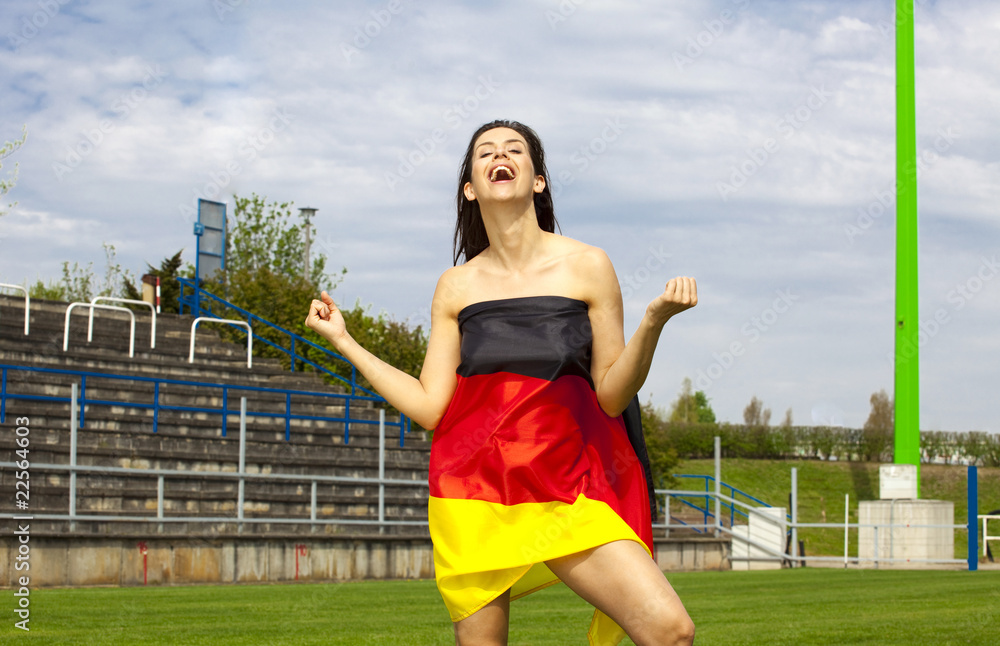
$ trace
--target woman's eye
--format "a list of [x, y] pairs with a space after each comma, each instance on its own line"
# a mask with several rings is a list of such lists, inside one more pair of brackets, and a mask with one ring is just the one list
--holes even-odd
[[490, 152], [485, 152], [480, 155], [480, 158], [483, 158], [491, 156], [494, 153]]

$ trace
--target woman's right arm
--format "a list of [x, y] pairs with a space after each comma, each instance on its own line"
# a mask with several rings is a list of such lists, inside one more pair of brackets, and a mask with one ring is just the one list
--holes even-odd
[[459, 301], [452, 282], [453, 268], [446, 272], [438, 282], [431, 308], [431, 329], [425, 358], [419, 380], [386, 363], [361, 346], [350, 336], [341, 313], [327, 292], [323, 291], [320, 298], [312, 301], [305, 324], [325, 338], [337, 352], [349, 360], [390, 404], [426, 429], [434, 429], [446, 411], [457, 385], [456, 370], [460, 362], [460, 336], [457, 319]]

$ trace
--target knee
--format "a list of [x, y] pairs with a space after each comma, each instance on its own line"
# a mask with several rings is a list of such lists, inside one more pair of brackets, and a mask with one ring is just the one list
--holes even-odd
[[664, 615], [653, 625], [647, 625], [644, 630], [645, 638], [640, 640], [636, 640], [637, 644], [653, 646], [689, 646], [694, 643], [695, 625], [687, 614], [683, 613], [682, 615]]
[[682, 618], [678, 618], [674, 623], [672, 635], [673, 640], [666, 643], [675, 644], [678, 646], [689, 646], [694, 643], [695, 631], [695, 626], [690, 617], [685, 614]]

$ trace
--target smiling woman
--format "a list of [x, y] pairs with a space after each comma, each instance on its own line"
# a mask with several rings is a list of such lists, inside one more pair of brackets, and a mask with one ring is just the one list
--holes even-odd
[[518, 136], [507, 141], [503, 145], [515, 144], [516, 154], [522, 154], [526, 151], [530, 159], [532, 172], [542, 178], [542, 189], [533, 193], [532, 199], [538, 228], [552, 234], [558, 226], [555, 215], [543, 148], [538, 136], [532, 129], [517, 122], [501, 120], [482, 125], [471, 137], [459, 174], [459, 184], [456, 199], [458, 214], [455, 231], [453, 253], [456, 266], [461, 256], [469, 261], [489, 245], [479, 203], [474, 197], [470, 199], [464, 186], [472, 180], [473, 159], [487, 157], [496, 143], [480, 140], [484, 133], [497, 128], [513, 130]]
[[650, 499], [642, 431], [628, 420], [639, 418], [637, 393], [647, 376], [659, 335], [668, 319], [698, 303], [695, 281], [685, 277], [668, 280], [663, 293], [652, 301], [628, 345], [624, 341], [621, 291], [611, 262], [601, 249], [558, 235], [542, 145], [534, 130], [514, 121], [493, 121], [472, 135], [459, 176], [453, 266], [440, 277], [432, 303], [430, 341], [419, 378], [410, 377], [364, 350], [349, 334], [342, 314], [326, 292], [312, 302], [306, 322], [352, 362], [394, 407], [434, 431], [429, 472], [429, 519], [438, 588], [449, 611], [458, 644], [506, 644], [510, 601], [561, 580], [596, 608], [589, 635], [592, 644], [616, 644], [627, 634], [638, 644], [689, 644], [695, 629], [680, 600], [653, 561]]

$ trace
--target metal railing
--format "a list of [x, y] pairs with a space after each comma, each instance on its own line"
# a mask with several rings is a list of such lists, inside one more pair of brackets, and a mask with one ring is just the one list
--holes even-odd
[[71, 315], [73, 309], [78, 306], [90, 308], [90, 324], [88, 330], [88, 343], [92, 342], [93, 324], [93, 309], [100, 309], [124, 312], [128, 314], [130, 318], [130, 330], [129, 357], [134, 358], [135, 334], [135, 315], [133, 311], [123, 307], [82, 302], [75, 302], [68, 305], [65, 315], [63, 347], [63, 352], [68, 351], [69, 332]]
[[988, 530], [988, 520], [996, 520], [1000, 521], [1000, 515], [979, 515], [978, 519], [982, 521], [983, 547], [983, 556], [988, 555], [988, 541], [1000, 541], [1000, 534], [989, 535]]
[[29, 335], [30, 323], [30, 296], [27, 289], [22, 286], [14, 284], [0, 283], [0, 288], [16, 289], [24, 293], [24, 334], [25, 336]]
[[[708, 515], [714, 520], [700, 524], [692, 524], [680, 522], [672, 523], [670, 518], [664, 523], [654, 524], [654, 528], [665, 529], [694, 529], [713, 530], [720, 536], [727, 536], [736, 541], [740, 541], [758, 552], [757, 556], [736, 557], [730, 556], [731, 560], [784, 562], [802, 564], [807, 561], [842, 562], [846, 568], [850, 564], [872, 563], [877, 567], [882, 563], [968, 564], [968, 559], [944, 558], [939, 559], [897, 558], [890, 556], [884, 556], [879, 553], [879, 530], [890, 530], [890, 542], [895, 530], [912, 529], [938, 529], [969, 530], [970, 526], [977, 530], [975, 520], [971, 523], [941, 524], [884, 523], [877, 524], [849, 522], [845, 511], [845, 521], [841, 523], [806, 523], [789, 520], [788, 514], [780, 521], [781, 531], [786, 537], [791, 535], [793, 530], [805, 528], [826, 529], [842, 529], [845, 533], [845, 545], [843, 556], [808, 556], [796, 554], [797, 543], [788, 540], [785, 550], [778, 550], [772, 545], [767, 545], [753, 540], [716, 521], [713, 513]], [[850, 530], [873, 529], [875, 550], [873, 555], [864, 557], [849, 555], [847, 535]], [[656, 494], [670, 500], [676, 500], [684, 496], [703, 498], [707, 496], [713, 498], [717, 495], [713, 492], [706, 494], [700, 491], [662, 490], [657, 489]], [[741, 514], [748, 517], [755, 511], [748, 503], [723, 495], [720, 502], [724, 507], [741, 506], [747, 509]]]
[[[156, 310], [153, 304], [141, 300], [113, 297], [98, 296], [91, 300], [91, 305], [96, 305], [99, 301], [103, 301], [139, 305], [150, 308], [151, 314], [151, 325], [150, 348], [155, 350], [156, 330]], [[92, 341], [93, 325], [93, 314], [94, 310], [93, 306], [90, 310], [88, 325], [88, 342]]]
[[[703, 515], [704, 525], [709, 526], [708, 520], [716, 516], [711, 510], [709, 502], [715, 498], [713, 493], [715, 477], [706, 475], [692, 475], [674, 474], [673, 478], [700, 480], [704, 482], [704, 489], [687, 491], [683, 490], [673, 491], [667, 499], [665, 507], [669, 509], [669, 499], [675, 499], [684, 507], [695, 510]], [[747, 520], [749, 515], [736, 504], [725, 501], [729, 500], [737, 500], [738, 496], [743, 498], [746, 504], [754, 503], [762, 507], [772, 507], [769, 504], [720, 480], [719, 487], [728, 493], [726, 497], [722, 502], [721, 507], [729, 513], [729, 527], [733, 526], [737, 520]], [[689, 525], [679, 518], [673, 518], [678, 524], [689, 527], [702, 534], [698, 526]], [[689, 498], [704, 501], [704, 505], [694, 504]], [[656, 490], [663, 493], [668, 496], [667, 490]]]
[[252, 368], [252, 344], [254, 336], [250, 324], [244, 321], [239, 320], [221, 319], [214, 317], [196, 317], [192, 323], [191, 328], [189, 351], [189, 363], [193, 363], [195, 358], [196, 330], [198, 326], [201, 322], [209, 322], [229, 324], [229, 325], [245, 327], [247, 331], [247, 368]]
[[[289, 357], [291, 371], [297, 371], [299, 364], [310, 366], [322, 374], [327, 375], [349, 386], [352, 394], [358, 391], [382, 399], [377, 393], [363, 387], [357, 381], [357, 369], [344, 357], [299, 335], [258, 316], [223, 299], [203, 289], [192, 280], [184, 278], [178, 278], [180, 285], [180, 313], [184, 314], [186, 307], [194, 317], [212, 317], [218, 319], [224, 318], [212, 310], [212, 305], [235, 313], [253, 328], [254, 323], [258, 323], [275, 331], [282, 337], [287, 339], [289, 347], [282, 346], [254, 332], [253, 335], [256, 340], [281, 352]], [[344, 376], [302, 354], [299, 349], [304, 347], [315, 351], [323, 356], [350, 367], [350, 379]]]
[[[381, 398], [349, 394], [182, 380], [41, 367], [0, 364], [0, 423], [4, 423], [8, 400], [61, 402], [70, 403], [70, 397], [11, 392], [10, 372], [65, 375], [79, 381], [80, 389], [79, 399], [81, 404], [77, 416], [77, 424], [84, 427], [86, 407], [103, 406], [148, 410], [152, 412], [152, 432], [157, 433], [161, 411], [200, 413], [220, 416], [222, 436], [226, 436], [229, 416], [235, 413], [227, 408], [231, 391], [276, 395], [284, 399], [284, 411], [280, 413], [260, 411], [248, 412], [248, 416], [274, 418], [284, 420], [286, 441], [291, 435], [291, 421], [296, 420], [324, 421], [344, 424], [344, 444], [350, 443], [350, 426], [358, 424], [375, 425], [374, 420], [351, 417], [352, 405], [361, 402], [381, 403]], [[151, 402], [105, 400], [86, 397], [88, 383], [95, 380], [124, 381], [152, 385]], [[221, 398], [220, 406], [187, 406], [167, 405], [161, 402], [161, 389], [165, 386], [193, 387], [218, 391]], [[343, 405], [344, 416], [321, 416], [293, 413], [293, 398], [312, 398]], [[399, 422], [387, 422], [391, 426], [399, 429], [399, 443], [403, 446], [408, 420], [401, 415]]]
[[[385, 432], [387, 425], [384, 410], [380, 410], [378, 423], [380, 437], [377, 478], [283, 473], [251, 473], [246, 470], [246, 426], [249, 415], [245, 396], [240, 401], [240, 434], [238, 470], [234, 472], [213, 472], [170, 469], [154, 469], [82, 465], [77, 463], [78, 410], [84, 407], [74, 382], [71, 394], [70, 454], [68, 464], [31, 463], [32, 472], [69, 473], [67, 513], [32, 513], [33, 520], [70, 521], [70, 531], [75, 531], [75, 524], [81, 522], [157, 523], [159, 533], [164, 523], [235, 523], [241, 532], [243, 524], [252, 523], [328, 525], [377, 525], [381, 534], [389, 526], [427, 526], [427, 520], [387, 519], [385, 509], [386, 487], [410, 487], [427, 488], [427, 481], [385, 478]], [[155, 477], [157, 484], [157, 503], [155, 515], [81, 513], [77, 505], [79, 494], [77, 477], [89, 475], [116, 476], [135, 478]], [[194, 516], [166, 515], [167, 480], [185, 480], [198, 479], [237, 482], [235, 516]], [[309, 517], [249, 517], [244, 513], [247, 506], [245, 486], [248, 481], [305, 483], [310, 487]], [[320, 518], [317, 486], [321, 484], [378, 485], [378, 510], [376, 518]], [[15, 462], [2, 462], [0, 466], [6, 469], [18, 468]], [[14, 518], [14, 513], [2, 513], [0, 518]]]
[[[874, 563], [876, 567], [881, 563], [967, 564], [969, 571], [977, 568], [978, 511], [974, 502], [978, 476], [975, 466], [968, 466], [969, 513], [966, 523], [946, 524], [884, 523], [849, 523], [849, 507], [845, 501], [845, 523], [803, 523], [798, 521], [797, 498], [797, 468], [791, 468], [792, 491], [790, 495], [791, 511], [781, 519], [782, 535], [787, 537], [782, 550], [760, 543], [733, 531], [732, 521], [737, 515], [749, 517], [753, 510], [751, 502], [762, 502], [751, 496], [744, 494], [750, 502], [739, 500], [735, 496], [722, 494], [724, 484], [721, 480], [721, 451], [719, 438], [715, 437], [715, 476], [692, 476], [706, 479], [706, 491], [656, 490], [657, 495], [665, 497], [666, 521], [653, 527], [667, 530], [684, 528], [711, 531], [718, 537], [727, 536], [757, 550], [762, 556], [739, 557], [739, 560], [757, 560], [786, 562], [790, 564], [804, 564], [807, 558], [798, 552], [797, 531], [803, 528], [826, 529], [843, 529], [845, 536], [843, 556], [809, 556], [810, 561], [842, 561], [846, 567], [850, 563]], [[892, 551], [892, 543], [897, 529], [940, 529], [963, 530], [969, 532], [969, 554], [967, 559], [944, 558], [932, 559], [910, 558], [894, 558]], [[874, 554], [869, 557], [849, 557], [848, 531], [852, 530], [871, 529], [874, 534]], [[703, 514], [704, 522], [700, 524], [686, 523], [670, 516], [670, 500], [679, 500], [682, 504], [696, 509]], [[879, 530], [889, 529], [890, 554], [887, 558], [879, 553]], [[726, 527], [722, 520], [721, 508], [730, 509], [730, 526]], [[706, 501], [702, 507], [683, 500], [688, 497]], [[716, 491], [707, 491], [709, 481], [714, 482]], [[709, 511], [709, 502], [715, 503], [715, 512]], [[746, 512], [734, 510], [738, 506], [746, 508]], [[771, 507], [763, 502], [763, 507]]]

